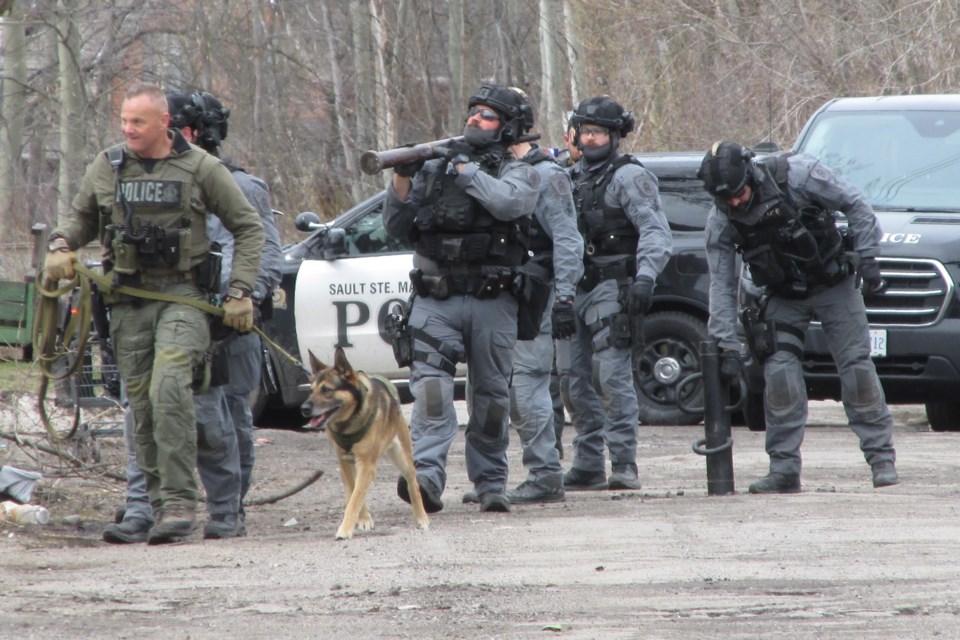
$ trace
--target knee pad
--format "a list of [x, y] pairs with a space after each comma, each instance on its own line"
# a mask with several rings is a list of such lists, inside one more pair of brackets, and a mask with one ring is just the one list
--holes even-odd
[[785, 369], [780, 369], [769, 375], [765, 398], [768, 406], [773, 410], [784, 411], [797, 404], [803, 400], [800, 391], [800, 385], [804, 384], [802, 380], [798, 382], [791, 377], [789, 371]]
[[885, 400], [874, 368], [868, 363], [857, 363], [840, 374], [842, 386], [842, 397], [845, 403], [859, 409], [865, 409], [884, 404]]

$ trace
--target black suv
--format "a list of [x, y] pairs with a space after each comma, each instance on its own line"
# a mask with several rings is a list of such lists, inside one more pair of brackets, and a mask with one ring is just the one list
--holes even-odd
[[[411, 248], [405, 243], [385, 238], [380, 217], [384, 195], [380, 192], [327, 224], [307, 224], [308, 216], [301, 216], [299, 228], [313, 231], [305, 240], [284, 247], [284, 273], [281, 286], [274, 296], [274, 314], [263, 326], [269, 336], [305, 362], [308, 348], [328, 362], [335, 346], [344, 346], [352, 363], [368, 372], [381, 374], [395, 381], [408, 401], [405, 387], [408, 371], [397, 369], [383, 326], [386, 311], [394, 302], [405, 301], [409, 293], [408, 272], [411, 267]], [[700, 384], [679, 385], [684, 378], [699, 371], [699, 342], [705, 339], [708, 302], [708, 276], [703, 233], [705, 219], [712, 202], [696, 175], [703, 153], [635, 154], [639, 161], [659, 178], [663, 206], [673, 233], [674, 253], [657, 282], [653, 305], [645, 322], [646, 344], [635, 365], [641, 423], [654, 425], [695, 424], [701, 417], [685, 413], [676, 406], [680, 394], [688, 406], [699, 406]], [[268, 347], [262, 389], [253, 403], [258, 414], [268, 407], [297, 407], [305, 398], [306, 372]]]

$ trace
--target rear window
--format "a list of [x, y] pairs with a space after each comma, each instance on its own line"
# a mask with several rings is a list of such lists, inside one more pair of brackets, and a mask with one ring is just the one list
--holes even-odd
[[944, 111], [891, 111], [823, 113], [814, 121], [799, 149], [818, 158], [842, 177], [862, 190], [875, 208], [926, 211], [958, 210], [960, 206], [960, 182], [957, 178], [960, 167], [960, 112]]

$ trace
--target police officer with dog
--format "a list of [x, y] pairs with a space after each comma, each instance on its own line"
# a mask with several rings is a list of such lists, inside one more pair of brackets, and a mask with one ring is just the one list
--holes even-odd
[[[640, 489], [636, 457], [639, 410], [632, 374], [631, 349], [642, 345], [642, 318], [651, 306], [655, 280], [670, 258], [673, 241], [661, 205], [657, 178], [630, 155], [619, 152], [621, 139], [635, 129], [635, 118], [610, 96], [598, 96], [582, 101], [570, 119], [575, 131], [574, 142], [582, 156], [571, 169], [580, 229], [585, 241], [584, 273], [573, 305], [576, 318], [576, 334], [569, 342], [558, 341], [558, 366], [568, 377], [572, 419], [577, 432], [573, 442], [574, 456], [570, 470], [564, 475], [565, 490]], [[605, 449], [609, 450], [612, 474], [606, 478]]]
[[[502, 85], [486, 84], [469, 99], [463, 142], [449, 149], [448, 157], [397, 166], [389, 186], [383, 216], [385, 230], [392, 237], [412, 240], [415, 250], [411, 279], [414, 292], [407, 325], [413, 340], [410, 387], [415, 400], [411, 422], [417, 477], [426, 510], [432, 514], [444, 508], [441, 498], [446, 482], [446, 456], [459, 427], [454, 405], [454, 379], [457, 363], [466, 362], [470, 371], [468, 382], [472, 405], [466, 432], [466, 463], [469, 477], [480, 499], [480, 511], [505, 512], [512, 508], [506, 494], [510, 375], [518, 332], [518, 311], [529, 311], [530, 305], [517, 305], [528, 284], [520, 270], [528, 255], [527, 229], [539, 196], [540, 178], [535, 167], [521, 160], [513, 148], [532, 122], [529, 104], [521, 91]], [[407, 502], [411, 500], [404, 478], [398, 481], [398, 495]]]
[[[145, 475], [152, 512], [160, 516], [147, 537], [151, 544], [170, 543], [189, 535], [195, 529], [198, 489], [196, 478], [197, 436], [192, 384], [211, 339], [207, 314], [187, 302], [206, 303], [210, 292], [219, 288], [206, 231], [206, 212], [215, 214], [234, 237], [235, 253], [223, 306], [223, 324], [244, 333], [252, 329], [254, 317], [252, 296], [264, 238], [260, 219], [220, 160], [189, 144], [178, 131], [169, 129], [170, 117], [164, 92], [154, 85], [140, 84], [127, 90], [121, 108], [121, 126], [126, 141], [98, 154], [88, 168], [71, 208], [51, 235], [44, 270], [48, 282], [74, 277], [75, 251], [97, 237], [107, 252], [106, 272], [118, 283], [142, 290], [146, 297], [119, 295], [108, 301], [117, 360], [133, 415], [138, 464]], [[174, 296], [185, 302], [159, 299]]]
[[[801, 447], [807, 416], [807, 398], [801, 361], [806, 331], [812, 318], [820, 321], [839, 373], [842, 400], [851, 427], [860, 439], [860, 447], [872, 471], [873, 487], [884, 487], [898, 483], [892, 437], [893, 423], [870, 353], [869, 333], [863, 296], [882, 291], [885, 285], [877, 261], [881, 232], [875, 214], [862, 193], [811, 156], [780, 153], [757, 159], [752, 151], [732, 141], [716, 142], [704, 157], [699, 175], [716, 202], [708, 215], [705, 239], [710, 276], [710, 304], [709, 333], [721, 346], [721, 376], [731, 382], [739, 377], [741, 365], [740, 346], [736, 330], [738, 287], [736, 253], [740, 253], [754, 284], [763, 290], [758, 309], [748, 306], [743, 309], [744, 330], [753, 358], [763, 364], [765, 384], [766, 448], [770, 461], [768, 474], [750, 485], [750, 493], [795, 493], [801, 491]], [[848, 224], [845, 230], [838, 228], [834, 211], [844, 213]]]

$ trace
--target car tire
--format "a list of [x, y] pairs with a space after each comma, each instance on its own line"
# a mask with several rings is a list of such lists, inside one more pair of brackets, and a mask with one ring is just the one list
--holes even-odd
[[678, 399], [690, 406], [703, 406], [702, 381], [680, 387], [680, 383], [689, 376], [701, 371], [699, 349], [700, 342], [707, 339], [707, 329], [704, 321], [688, 313], [668, 311], [650, 314], [644, 321], [644, 332], [645, 344], [640, 354], [634, 356], [634, 379], [640, 411], [640, 422], [645, 425], [692, 425], [702, 421], [703, 415], [688, 414], [677, 405]]
[[960, 431], [960, 402], [929, 402], [925, 404], [926, 412], [929, 424], [932, 431], [941, 432], [951, 432]]

